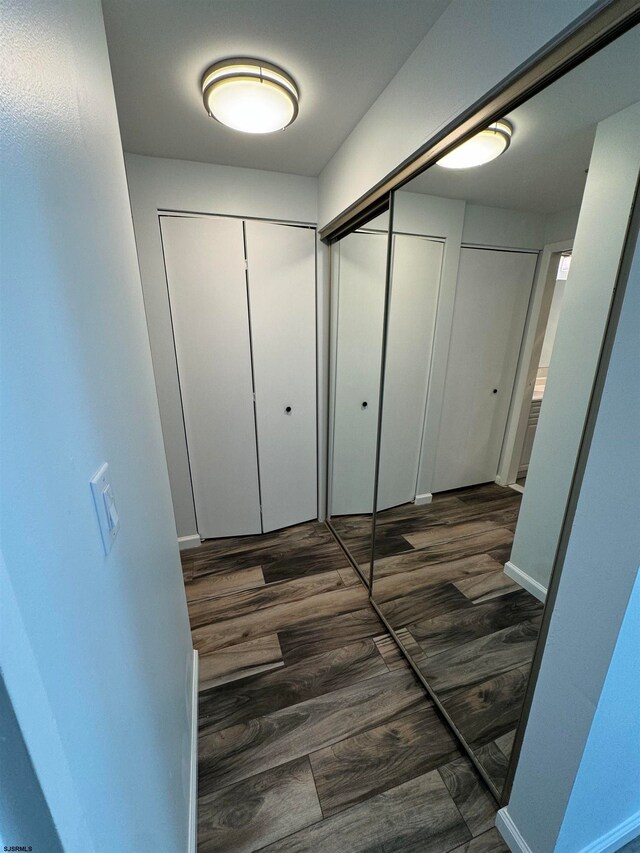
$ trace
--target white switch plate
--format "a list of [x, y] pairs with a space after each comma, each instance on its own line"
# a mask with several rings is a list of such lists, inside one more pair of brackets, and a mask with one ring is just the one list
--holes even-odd
[[105, 462], [91, 479], [90, 483], [101, 532], [105, 554], [109, 554], [119, 530], [120, 522], [111, 485], [109, 466]]

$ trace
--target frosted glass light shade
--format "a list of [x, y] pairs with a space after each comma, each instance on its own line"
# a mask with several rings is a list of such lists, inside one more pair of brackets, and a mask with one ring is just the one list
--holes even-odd
[[461, 144], [438, 160], [437, 164], [446, 168], [455, 169], [465, 169], [485, 164], [501, 155], [509, 146], [512, 135], [512, 126], [507, 120], [499, 120]]
[[201, 84], [205, 108], [211, 117], [231, 128], [242, 132], [260, 134], [272, 132], [286, 128], [297, 116], [299, 95], [294, 81], [283, 70], [263, 61], [248, 59], [234, 59], [220, 62], [210, 67], [203, 76]]

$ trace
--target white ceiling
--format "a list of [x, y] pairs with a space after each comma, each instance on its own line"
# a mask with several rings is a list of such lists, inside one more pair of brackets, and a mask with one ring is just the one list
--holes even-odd
[[[449, 0], [102, 0], [123, 145], [127, 152], [316, 176], [448, 5]], [[253, 136], [229, 130], [206, 116], [199, 88], [201, 74], [212, 62], [235, 55], [254, 56], [280, 65], [296, 79], [301, 93], [299, 117], [287, 130], [266, 136]]]
[[472, 203], [549, 214], [581, 203], [597, 122], [640, 100], [640, 24], [616, 41], [507, 116], [514, 125], [512, 144], [504, 154], [492, 163], [472, 169], [456, 171], [434, 166], [404, 188], [409, 191], [426, 193], [447, 198], [465, 199]]

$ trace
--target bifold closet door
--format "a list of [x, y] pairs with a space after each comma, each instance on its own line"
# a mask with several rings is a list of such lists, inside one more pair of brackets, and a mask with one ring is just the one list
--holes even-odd
[[256, 402], [256, 415], [263, 531], [270, 531], [317, 517], [316, 331], [315, 316], [315, 230], [248, 220], [245, 224], [248, 268], [249, 302]]
[[436, 318], [444, 244], [421, 236], [397, 234], [393, 236], [391, 287], [388, 322], [377, 510], [413, 501], [415, 497]]
[[335, 355], [333, 447], [331, 485], [331, 516], [372, 513], [377, 433], [387, 250], [387, 234], [356, 233], [348, 235], [333, 246], [332, 263], [338, 265], [332, 276], [338, 287]]
[[444, 396], [437, 447], [433, 491], [443, 491], [495, 480], [505, 430], [537, 258], [537, 254], [464, 247], [461, 252]]
[[251, 356], [242, 221], [227, 219], [161, 216], [160, 220], [187, 442], [199, 535], [204, 538], [261, 533], [261, 525], [251, 364]]

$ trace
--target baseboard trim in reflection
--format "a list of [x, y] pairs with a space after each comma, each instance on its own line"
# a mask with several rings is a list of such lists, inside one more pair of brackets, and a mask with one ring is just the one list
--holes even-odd
[[427, 494], [416, 495], [414, 502], [415, 505], [423, 505], [430, 504], [433, 499], [433, 495], [430, 493], [425, 493]]
[[195, 534], [181, 537], [178, 537], [178, 542], [180, 551], [192, 549], [201, 546], [201, 540], [199, 534]]
[[509, 560], [504, 567], [504, 573], [539, 600], [544, 603], [546, 599], [547, 590], [537, 581], [517, 567]]
[[502, 837], [512, 853], [532, 853], [531, 849], [519, 831], [518, 828], [509, 815], [507, 805], [498, 811], [496, 815], [496, 828]]

